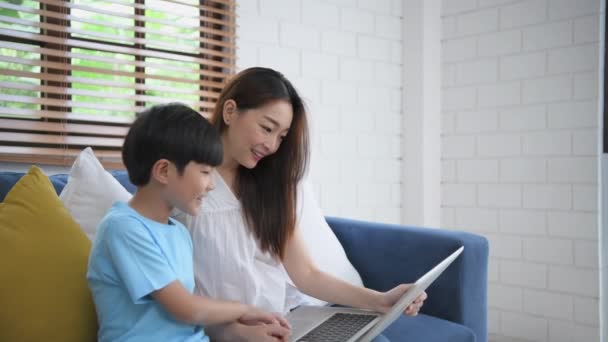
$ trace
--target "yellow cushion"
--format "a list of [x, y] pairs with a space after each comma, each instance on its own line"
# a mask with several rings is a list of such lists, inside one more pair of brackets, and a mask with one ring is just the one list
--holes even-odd
[[48, 177], [38, 168], [34, 166], [14, 186], [0, 205], [0, 341], [56, 341], [71, 342], [96, 341], [97, 321], [92, 297], [87, 285], [86, 272], [91, 243], [60, 201]]

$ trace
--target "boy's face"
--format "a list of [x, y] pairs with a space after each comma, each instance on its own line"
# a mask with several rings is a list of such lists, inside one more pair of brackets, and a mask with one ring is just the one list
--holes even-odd
[[170, 172], [169, 180], [167, 184], [167, 194], [173, 206], [193, 216], [198, 214], [201, 210], [203, 198], [207, 195], [208, 192], [214, 189], [211, 172], [214, 168], [208, 165], [198, 163], [191, 161], [186, 165], [181, 176], [173, 165], [173, 172]]

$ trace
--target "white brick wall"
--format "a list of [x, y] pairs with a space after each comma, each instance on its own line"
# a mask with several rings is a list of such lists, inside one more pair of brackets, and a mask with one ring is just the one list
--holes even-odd
[[254, 66], [272, 67], [284, 73], [300, 91], [306, 101], [312, 126], [311, 138], [312, 142], [310, 173], [319, 202], [326, 214], [384, 222], [400, 223], [401, 219], [401, 163], [400, 138], [401, 130], [402, 42], [400, 1], [336, 0], [245, 0], [237, 2], [238, 69]]
[[490, 341], [599, 341], [598, 202], [598, 110], [599, 16], [600, 0], [443, 0], [442, 83], [442, 225], [482, 234], [490, 240], [489, 299], [489, 319]]

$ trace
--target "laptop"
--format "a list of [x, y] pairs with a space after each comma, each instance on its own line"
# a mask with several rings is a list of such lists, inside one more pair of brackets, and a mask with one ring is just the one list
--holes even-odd
[[464, 246], [462, 246], [417, 280], [411, 288], [407, 290], [391, 309], [385, 314], [360, 309], [337, 307], [307, 306], [301, 306], [287, 314], [286, 318], [292, 326], [292, 334], [289, 341], [298, 342], [368, 342], [377, 336], [402, 315], [407, 306], [411, 304], [463, 251]]

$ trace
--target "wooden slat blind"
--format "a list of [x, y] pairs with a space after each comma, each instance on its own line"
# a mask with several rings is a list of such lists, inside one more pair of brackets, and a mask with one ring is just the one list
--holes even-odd
[[206, 116], [210, 113], [226, 80], [234, 73], [235, 57], [235, 0], [0, 0], [0, 161], [7, 161], [69, 165], [83, 147], [92, 146], [100, 160], [108, 167], [121, 167], [120, 147], [135, 113], [153, 104], [177, 101], [188, 104]]

